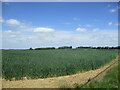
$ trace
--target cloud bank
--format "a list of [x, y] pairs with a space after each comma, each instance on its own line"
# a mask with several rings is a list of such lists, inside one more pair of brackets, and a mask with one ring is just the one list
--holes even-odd
[[[96, 28], [89, 30], [88, 30], [85, 28], [79, 28], [81, 27], [74, 29], [76, 30], [69, 30], [71, 31], [65, 30], [57, 30], [53, 28], [39, 27], [30, 27], [17, 20], [13, 19], [9, 19], [11, 20], [6, 20], [5, 24], [6, 23], [9, 24], [10, 27], [18, 26], [16, 31], [14, 30], [3, 30], [3, 48], [10, 48], [8, 49], [17, 48], [28, 48], [33, 47], [31, 48], [42, 47], [52, 47], [50, 46], [56, 47], [70, 45], [74, 47], [81, 46], [117, 46], [118, 44], [118, 31], [116, 30], [107, 30]], [[24, 27], [19, 27], [22, 26]]]
[[38, 28], [33, 29], [33, 32], [53, 32], [54, 30], [55, 29], [41, 27], [36, 27]]

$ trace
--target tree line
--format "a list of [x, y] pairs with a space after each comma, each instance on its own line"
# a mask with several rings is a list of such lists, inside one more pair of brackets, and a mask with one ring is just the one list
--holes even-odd
[[[114, 47], [108, 47], [110, 46], [102, 47], [93, 47], [89, 46], [87, 47], [81, 46], [74, 48], [77, 49], [120, 49], [120, 46]], [[32, 49], [34, 48], [29, 48], [29, 50], [48, 50], [61, 49], [73, 49], [72, 46], [63, 46], [61, 47], [56, 48], [54, 47], [50, 47], [42, 48], [38, 48]]]

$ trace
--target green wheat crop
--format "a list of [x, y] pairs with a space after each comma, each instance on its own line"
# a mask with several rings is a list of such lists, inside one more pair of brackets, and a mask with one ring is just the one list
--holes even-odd
[[22, 77], [35, 78], [43, 78], [57, 76], [67, 75], [76, 73], [76, 72], [92, 70], [99, 68], [99, 67], [104, 65], [109, 62], [117, 56], [117, 50], [108, 50], [90, 49], [74, 49], [76, 50], [70, 49], [65, 49], [61, 50], [3, 50], [2, 55], [2, 72], [3, 78], [11, 80], [13, 77], [17, 79], [22, 79]]

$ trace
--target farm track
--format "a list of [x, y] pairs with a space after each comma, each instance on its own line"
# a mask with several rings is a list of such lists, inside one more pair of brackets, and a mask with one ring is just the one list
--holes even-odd
[[3, 79], [2, 82], [2, 88], [59, 88], [61, 86], [65, 86], [63, 85], [67, 86], [71, 86], [69, 87], [74, 86], [72, 85], [76, 83], [83, 84], [87, 83], [89, 79], [96, 78], [101, 75], [101, 76], [104, 76], [100, 74], [102, 74], [102, 72], [106, 73], [105, 72], [113, 66], [114, 66], [114, 64], [118, 62], [118, 56], [116, 59], [111, 61], [111, 62], [104, 66], [100, 68], [95, 70], [91, 70], [86, 72], [80, 72], [76, 74], [65, 76], [56, 77], [41, 79], [36, 79], [26, 80], [28, 79], [24, 80], [12, 81], [7, 81]]

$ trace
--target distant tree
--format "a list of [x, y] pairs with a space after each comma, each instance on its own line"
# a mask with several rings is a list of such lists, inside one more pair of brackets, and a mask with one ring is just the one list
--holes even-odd
[[120, 46], [118, 46], [118, 49], [120, 49]]
[[68, 47], [71, 49], [72, 49], [72, 46]]
[[35, 48], [35, 50], [51, 50], [56, 48], [54, 47], [48, 47], [44, 48]]
[[97, 49], [101, 49], [101, 47], [97, 47]]
[[29, 50], [33, 50], [31, 47]]
[[80, 48], [86, 49], [90, 49], [88, 48], [95, 49], [120, 49], [120, 46], [114, 47], [108, 47], [110, 46], [101, 47], [103, 46], [99, 47], [89, 47], [91, 46], [87, 47], [79, 46], [80, 47], [76, 47], [76, 49], [82, 49]]
[[58, 47], [58, 49], [72, 49], [72, 46], [64, 46], [62, 47]]

